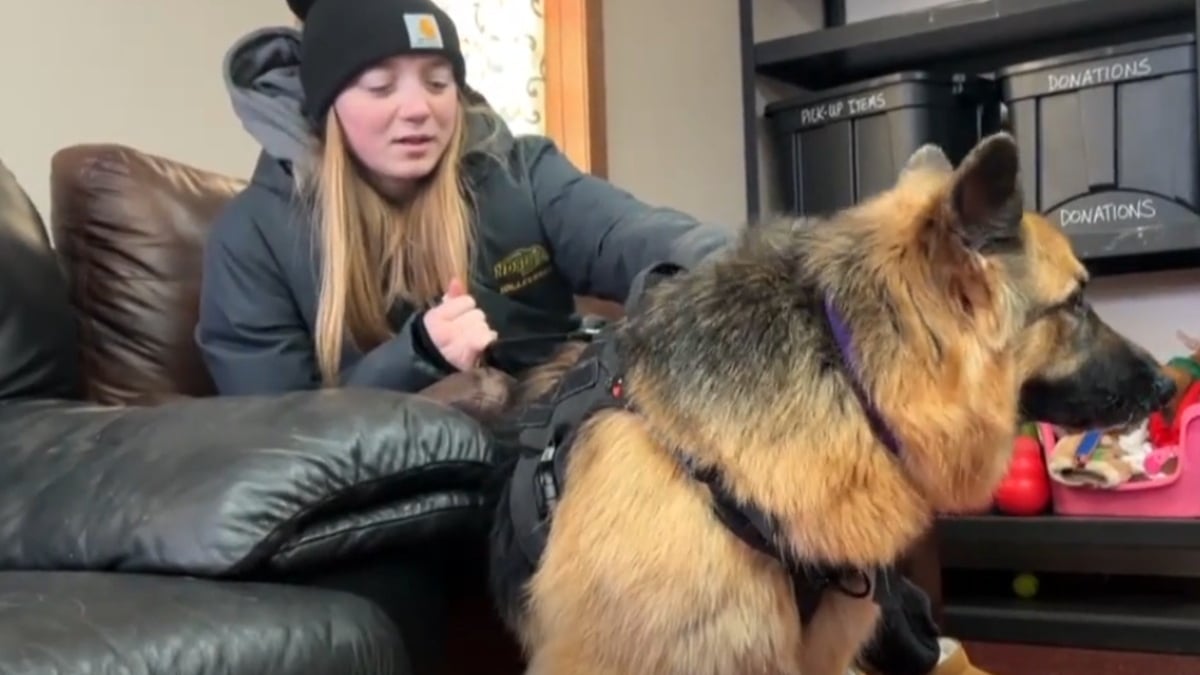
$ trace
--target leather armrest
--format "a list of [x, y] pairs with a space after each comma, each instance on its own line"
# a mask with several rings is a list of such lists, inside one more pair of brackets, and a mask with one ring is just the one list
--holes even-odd
[[[348, 552], [335, 542], [338, 535], [355, 541], [354, 552], [430, 535], [430, 523], [446, 521], [446, 513], [486, 522], [480, 494], [492, 469], [492, 444], [486, 430], [465, 413], [426, 397], [373, 390], [344, 389], [261, 397], [229, 397], [185, 400], [152, 407], [115, 408], [64, 402], [14, 402], [0, 404], [0, 540], [0, 569], [89, 569], [223, 576], [250, 574], [271, 567], [275, 558], [313, 563]], [[370, 523], [387, 524], [372, 537], [361, 536]]]

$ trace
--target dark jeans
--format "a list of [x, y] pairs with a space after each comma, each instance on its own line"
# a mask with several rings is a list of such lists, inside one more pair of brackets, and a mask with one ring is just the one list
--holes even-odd
[[873, 669], [885, 675], [927, 675], [933, 671], [939, 661], [940, 649], [938, 642], [939, 630], [933, 619], [931, 603], [925, 593], [906, 579], [897, 576], [899, 583], [894, 587], [889, 601], [882, 603], [882, 622], [877, 636], [863, 654], [863, 660]]

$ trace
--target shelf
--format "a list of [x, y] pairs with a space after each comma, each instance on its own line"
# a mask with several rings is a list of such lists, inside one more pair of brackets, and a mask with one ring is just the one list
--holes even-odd
[[1118, 598], [1098, 598], [1094, 601], [1069, 600], [1049, 601], [996, 598], [949, 599], [944, 607], [944, 632], [958, 639], [1036, 644], [1051, 646], [1179, 654], [1200, 654], [1200, 603], [1173, 599], [1163, 596], [1149, 596], [1142, 598], [1125, 596]]
[[1010, 63], [1041, 57], [1107, 41], [1122, 42], [1195, 29], [1195, 0], [978, 0], [889, 16], [755, 44], [754, 57], [756, 71], [808, 89], [817, 89], [893, 72], [924, 67], [943, 59], [958, 69], [971, 68], [988, 70]]
[[1200, 549], [1200, 519], [1092, 518], [1059, 516], [1013, 517], [984, 515], [965, 517], [953, 517], [938, 519], [937, 533], [941, 546], [1051, 546], [1063, 548], [1086, 546], [1118, 547], [1143, 550], [1156, 549]]
[[[1142, 274], [1152, 272], [1187, 269], [1193, 269], [1200, 265], [1200, 253], [1196, 250], [1178, 250], [1138, 255], [1129, 255], [1113, 258], [1101, 258], [1083, 259], [1083, 263], [1093, 277], [1106, 276], [1115, 276], [1127, 274]], [[1200, 229], [1200, 222], [1196, 225]]]

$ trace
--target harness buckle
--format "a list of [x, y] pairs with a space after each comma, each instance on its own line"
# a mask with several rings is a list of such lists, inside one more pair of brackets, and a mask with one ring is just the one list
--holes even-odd
[[516, 540], [528, 560], [536, 562], [545, 548], [553, 513], [553, 506], [558, 498], [558, 487], [553, 468], [558, 447], [552, 443], [545, 447], [541, 453], [522, 452], [514, 468], [508, 502], [509, 517], [516, 526]]
[[552, 443], [545, 448], [539, 458], [534, 475], [534, 479], [538, 488], [537, 495], [539, 499], [538, 508], [543, 521], [548, 522], [559, 497], [559, 486], [555, 476], [554, 468], [555, 460], [559, 449], [558, 445]]

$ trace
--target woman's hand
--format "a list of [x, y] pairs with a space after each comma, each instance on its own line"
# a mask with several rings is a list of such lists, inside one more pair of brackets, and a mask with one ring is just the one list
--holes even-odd
[[451, 281], [440, 304], [427, 310], [423, 318], [426, 331], [432, 343], [446, 361], [461, 371], [469, 370], [478, 366], [484, 349], [498, 338], [497, 333], [491, 329], [482, 311], [477, 308], [474, 298], [468, 294], [463, 283], [456, 279]]

